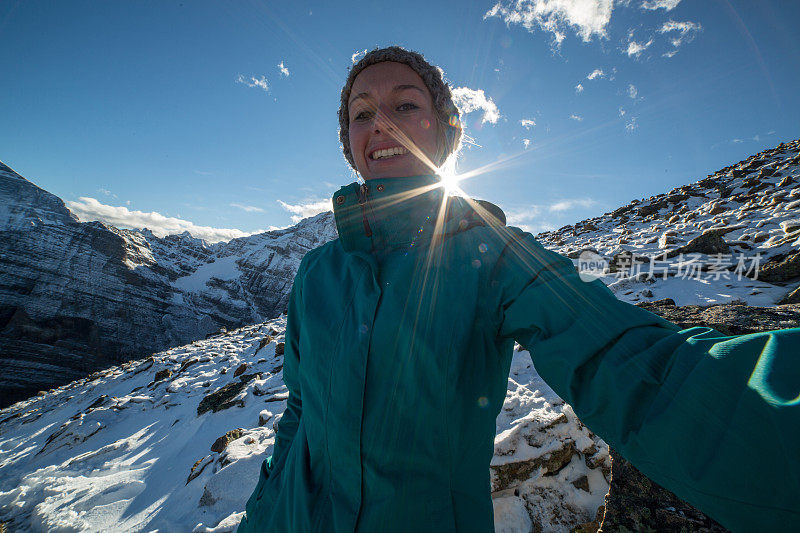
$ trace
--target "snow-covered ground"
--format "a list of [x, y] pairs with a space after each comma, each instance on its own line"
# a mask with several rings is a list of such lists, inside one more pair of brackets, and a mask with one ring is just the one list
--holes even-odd
[[[0, 521], [7, 522], [12, 531], [233, 531], [241, 518], [244, 506], [258, 478], [260, 463], [273, 451], [275, 422], [285, 409], [288, 393], [282, 381], [280, 346], [286, 321], [284, 317], [155, 354], [150, 358], [114, 367], [0, 411]], [[517, 351], [514, 357], [507, 398], [498, 422], [495, 457], [492, 464], [497, 531], [528, 531], [533, 515], [546, 531], [558, 531], [592, 519], [609, 486], [603, 472], [609, 468], [607, 447], [580, 424], [572, 412], [537, 375], [527, 352]], [[213, 443], [233, 430], [229, 443], [211, 450]]]

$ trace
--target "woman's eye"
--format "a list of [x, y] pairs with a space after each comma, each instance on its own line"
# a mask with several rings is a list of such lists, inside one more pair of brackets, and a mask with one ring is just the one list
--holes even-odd
[[403, 111], [407, 111], [412, 110], [417, 108], [419, 107], [412, 103], [405, 103], [398, 106], [398, 110]]
[[360, 112], [355, 115], [354, 120], [364, 120], [369, 118], [370, 114], [370, 112], [366, 111], [362, 111]]

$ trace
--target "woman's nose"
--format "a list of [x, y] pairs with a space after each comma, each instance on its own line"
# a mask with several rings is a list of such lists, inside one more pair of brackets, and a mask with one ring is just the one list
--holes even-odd
[[376, 134], [382, 131], [387, 131], [385, 132], [393, 131], [394, 127], [391, 119], [386, 111], [386, 109], [382, 107], [378, 107], [375, 113], [373, 123], [373, 129]]

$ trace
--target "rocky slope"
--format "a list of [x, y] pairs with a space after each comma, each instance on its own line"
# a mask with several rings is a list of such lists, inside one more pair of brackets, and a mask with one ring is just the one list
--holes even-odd
[[622, 299], [630, 302], [649, 301], [670, 297], [679, 305], [694, 304], [711, 304], [742, 300], [754, 305], [768, 306], [800, 299], [800, 293], [795, 292], [800, 281], [800, 140], [795, 140], [754, 155], [696, 182], [647, 199], [636, 200], [609, 213], [536, 236], [544, 246], [575, 259], [577, 267], [594, 267], [594, 275], [601, 278]]
[[[243, 507], [258, 478], [260, 462], [273, 451], [276, 424], [285, 408], [288, 392], [282, 381], [284, 317], [157, 353], [146, 359], [113, 367], [0, 411], [0, 519], [14, 531], [42, 530], [55, 531], [101, 530], [232, 531], [242, 516]], [[608, 489], [610, 466], [607, 446], [578, 421], [573, 412], [535, 373], [528, 352], [516, 351], [513, 361], [505, 404], [498, 419], [492, 473], [497, 531], [520, 531], [538, 527], [543, 531], [562, 531], [593, 518]]]
[[71, 381], [98, 369], [198, 339], [218, 330], [260, 322], [284, 312], [294, 274], [304, 253], [337, 236], [331, 212], [307, 219], [290, 228], [211, 245], [187, 234], [158, 238], [150, 232], [119, 229], [98, 222], [80, 223], [58, 198], [34, 185], [0, 162], [0, 354], [0, 407], [42, 390]]

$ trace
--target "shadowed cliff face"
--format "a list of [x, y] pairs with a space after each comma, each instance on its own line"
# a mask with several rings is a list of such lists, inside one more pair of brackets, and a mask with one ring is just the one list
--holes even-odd
[[186, 234], [158, 238], [150, 232], [119, 229], [97, 222], [80, 223], [59, 198], [37, 187], [0, 162], [0, 356], [0, 408], [42, 390], [71, 381], [98, 369], [198, 339], [222, 328], [233, 328], [278, 316], [285, 310], [292, 281], [303, 254], [337, 236], [331, 212], [304, 220], [294, 227], [211, 245]]

